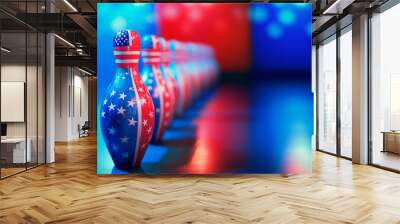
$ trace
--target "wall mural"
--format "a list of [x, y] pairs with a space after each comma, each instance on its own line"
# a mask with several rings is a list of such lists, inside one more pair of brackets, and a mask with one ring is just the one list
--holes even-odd
[[97, 104], [98, 136], [97, 174], [125, 174], [134, 173], [157, 174], [224, 174], [247, 173], [302, 173], [311, 171], [311, 141], [313, 130], [313, 98], [311, 90], [311, 4], [305, 3], [136, 3], [98, 3], [98, 100]]

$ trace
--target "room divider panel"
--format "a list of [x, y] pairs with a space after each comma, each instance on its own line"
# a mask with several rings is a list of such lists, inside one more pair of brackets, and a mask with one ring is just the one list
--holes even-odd
[[[45, 34], [26, 23], [22, 17], [27, 16], [28, 13], [42, 13], [46, 10], [41, 6], [45, 5], [45, 1], [1, 1], [0, 6], [1, 20], [6, 22], [1, 22], [0, 33], [0, 44], [1, 48], [0, 65], [1, 97], [0, 114], [1, 128], [0, 161], [0, 178], [2, 179], [45, 163], [45, 91], [46, 87], [45, 80]], [[18, 14], [18, 18], [7, 10], [15, 10]]]

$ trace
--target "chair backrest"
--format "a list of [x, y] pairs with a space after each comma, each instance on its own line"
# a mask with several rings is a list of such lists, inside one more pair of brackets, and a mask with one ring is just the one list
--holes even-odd
[[82, 128], [90, 128], [90, 124], [89, 121], [85, 121], [84, 126], [83, 124]]

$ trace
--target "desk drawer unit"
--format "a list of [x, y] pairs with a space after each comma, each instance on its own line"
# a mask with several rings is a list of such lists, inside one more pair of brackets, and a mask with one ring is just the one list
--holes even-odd
[[396, 132], [390, 133], [392, 132], [385, 132], [384, 134], [383, 132], [384, 144], [384, 151], [386, 152], [390, 152], [400, 154], [400, 133]]

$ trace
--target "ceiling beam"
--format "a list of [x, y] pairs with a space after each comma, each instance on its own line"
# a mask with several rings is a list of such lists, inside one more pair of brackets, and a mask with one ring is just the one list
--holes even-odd
[[95, 57], [89, 56], [55, 56], [55, 65], [58, 66], [72, 66], [87, 67], [94, 71], [96, 71], [97, 63], [97, 61]]
[[86, 18], [79, 14], [68, 14], [67, 16], [72, 20], [79, 26], [80, 26], [85, 33], [89, 38], [86, 39], [88, 43], [92, 46], [95, 46], [96, 44], [97, 32], [96, 28], [95, 28], [88, 22]]

